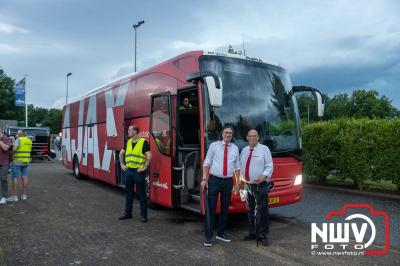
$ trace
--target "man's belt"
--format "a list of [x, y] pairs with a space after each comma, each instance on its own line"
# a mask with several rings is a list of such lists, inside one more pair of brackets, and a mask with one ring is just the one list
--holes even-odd
[[222, 179], [226, 180], [231, 178], [233, 177], [221, 177], [211, 174], [209, 175], [212, 177], [214, 177], [218, 179]]

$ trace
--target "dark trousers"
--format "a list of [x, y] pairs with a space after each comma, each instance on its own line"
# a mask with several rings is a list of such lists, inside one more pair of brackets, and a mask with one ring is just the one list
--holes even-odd
[[6, 166], [0, 166], [0, 177], [1, 189], [1, 193], [0, 198], [5, 197], [3, 198], [7, 198], [8, 190], [8, 179], [7, 181], [9, 167], [8, 165]]
[[223, 234], [228, 217], [229, 209], [230, 202], [233, 183], [232, 178], [218, 178], [214, 176], [210, 175], [208, 183], [208, 199], [209, 215], [209, 219], [205, 218], [205, 239], [211, 240], [213, 233], [213, 229], [215, 226], [216, 214], [216, 210], [218, 195], [220, 195], [221, 209], [220, 218], [218, 228], [217, 235]]
[[266, 238], [269, 232], [269, 222], [268, 199], [268, 182], [264, 182], [256, 186], [252, 184], [247, 185], [247, 200], [246, 198], [247, 205], [249, 225], [249, 234], [256, 234], [256, 229], [259, 233], [259, 238]]
[[125, 214], [127, 216], [132, 216], [133, 200], [133, 193], [135, 183], [136, 185], [136, 193], [138, 194], [140, 201], [140, 213], [141, 217], [147, 218], [147, 199], [145, 189], [145, 172], [138, 173], [136, 169], [129, 168], [128, 170], [124, 172], [125, 180], [126, 195]]

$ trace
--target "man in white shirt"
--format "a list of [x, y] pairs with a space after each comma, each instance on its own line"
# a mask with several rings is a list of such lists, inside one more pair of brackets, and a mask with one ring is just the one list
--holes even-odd
[[215, 214], [218, 196], [220, 193], [221, 208], [220, 219], [216, 239], [226, 242], [230, 242], [231, 241], [224, 231], [228, 216], [228, 212], [230, 203], [233, 184], [232, 178], [234, 173], [237, 177], [240, 173], [239, 152], [238, 147], [231, 142], [233, 135], [233, 128], [230, 126], [225, 126], [222, 130], [222, 141], [215, 142], [210, 145], [203, 165], [203, 177], [201, 183], [201, 189], [202, 193], [205, 192], [205, 200], [207, 201], [209, 216], [208, 218], [206, 214], [205, 225], [205, 233], [204, 246], [211, 247], [212, 245], [212, 240], [213, 230], [215, 223]]
[[242, 149], [240, 156], [241, 174], [241, 178], [244, 183], [247, 196], [246, 200], [247, 204], [249, 225], [249, 234], [243, 238], [246, 241], [256, 239], [256, 229], [259, 234], [258, 236], [262, 245], [267, 246], [268, 244], [269, 221], [268, 204], [268, 187], [271, 180], [273, 169], [273, 165], [271, 153], [268, 147], [259, 143], [259, 136], [256, 130], [253, 129], [248, 132], [247, 139], [249, 145]]

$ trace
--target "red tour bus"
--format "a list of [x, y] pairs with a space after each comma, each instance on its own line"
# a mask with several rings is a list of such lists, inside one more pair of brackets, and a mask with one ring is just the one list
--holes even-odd
[[[118, 154], [126, 138], [127, 127], [132, 123], [140, 126], [140, 135], [149, 141], [153, 157], [150, 167], [147, 180], [148, 195], [150, 203], [173, 208], [180, 207], [204, 214], [201, 197], [199, 192], [203, 159], [211, 142], [218, 141], [224, 124], [232, 124], [235, 130], [234, 142], [240, 149], [247, 145], [246, 136], [249, 129], [256, 128], [260, 134], [260, 142], [268, 146], [272, 153], [274, 165], [273, 179], [275, 186], [269, 194], [269, 206], [274, 207], [298, 202], [302, 196], [302, 170], [300, 124], [297, 104], [294, 96], [296, 92], [309, 91], [313, 93], [317, 101], [318, 113], [322, 117], [323, 109], [323, 101], [319, 90], [304, 86], [292, 86], [288, 72], [281, 66], [264, 62], [260, 60], [236, 54], [199, 51], [195, 51], [182, 54], [153, 67], [145, 71], [128, 75], [85, 94], [81, 99], [65, 106], [63, 110], [62, 129], [62, 162], [68, 169], [72, 169], [76, 177], [86, 176], [119, 186], [124, 186], [124, 181], [119, 164]], [[246, 212], [245, 202], [241, 201], [239, 194], [232, 193], [230, 212]], [[185, 98], [189, 99], [191, 108], [183, 108], [182, 103]]]

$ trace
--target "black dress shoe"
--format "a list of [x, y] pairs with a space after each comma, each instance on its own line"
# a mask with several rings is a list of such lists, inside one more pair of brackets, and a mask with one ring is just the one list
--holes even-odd
[[131, 214], [130, 216], [128, 215], [124, 215], [118, 218], [118, 220], [132, 219], [132, 218]]
[[250, 234], [246, 235], [243, 239], [245, 241], [255, 240], [256, 239], [256, 235], [254, 234]]
[[143, 223], [147, 223], [147, 218], [145, 217], [141, 217], [141, 222]]

